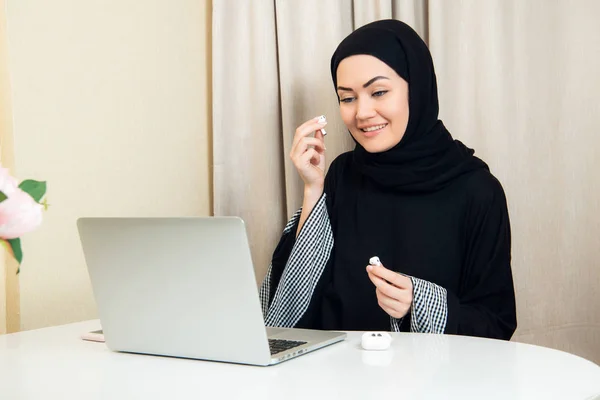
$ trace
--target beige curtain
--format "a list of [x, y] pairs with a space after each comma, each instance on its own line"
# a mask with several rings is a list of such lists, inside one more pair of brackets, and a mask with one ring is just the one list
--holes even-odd
[[592, 0], [558, 1], [532, 0], [495, 0], [473, 1], [431, 2], [429, 13], [430, 46], [435, 58], [439, 82], [441, 116], [454, 134], [469, 144], [487, 161], [507, 191], [513, 236], [513, 268], [517, 293], [519, 328], [514, 339], [567, 350], [600, 363], [600, 175], [598, 171], [600, 112], [600, 26], [596, 18], [600, 13], [600, 2]]
[[514, 340], [554, 347], [600, 362], [600, 268], [600, 182], [596, 164], [600, 139], [596, 134], [600, 123], [600, 78], [600, 25], [593, 20], [600, 12], [600, 3], [593, 0], [559, 1], [531, 0], [438, 0], [422, 1], [358, 0], [252, 1], [221, 0], [213, 4], [214, 182], [215, 215], [239, 215], [247, 221], [258, 281], [262, 279], [286, 219], [301, 205], [302, 185], [287, 154], [296, 127], [309, 118], [324, 113], [328, 118], [327, 155], [329, 163], [340, 153], [351, 148], [352, 142], [340, 120], [329, 72], [329, 59], [336, 45], [351, 30], [373, 20], [392, 17], [410, 23], [429, 44], [436, 66], [440, 95], [441, 117], [455, 137], [464, 141], [486, 160], [507, 191], [513, 231], [513, 269], [517, 293], [519, 327]]

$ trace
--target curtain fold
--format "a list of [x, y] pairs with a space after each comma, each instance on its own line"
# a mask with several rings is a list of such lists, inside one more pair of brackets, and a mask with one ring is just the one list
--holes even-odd
[[214, 214], [240, 216], [245, 220], [257, 273], [257, 281], [261, 281], [269, 262], [271, 247], [276, 243], [285, 222], [285, 197], [283, 141], [282, 137], [275, 13], [274, 3], [270, 1], [243, 2], [232, 0], [213, 2], [213, 150]]
[[396, 18], [408, 23], [425, 39], [431, 50], [438, 78], [441, 118], [455, 137], [463, 141], [488, 163], [507, 193], [513, 233], [513, 272], [516, 284], [519, 326], [513, 339], [563, 349], [600, 363], [600, 296], [595, 288], [600, 287], [600, 178], [596, 168], [600, 145], [597, 130], [600, 125], [600, 75], [600, 26], [593, 17], [600, 14], [600, 3], [593, 0], [562, 2], [502, 0], [475, 1], [405, 0], [255, 1], [218, 0], [213, 6], [214, 180], [215, 215], [239, 215], [247, 222], [258, 281], [263, 277], [286, 220], [302, 204], [302, 184], [288, 156], [295, 128], [308, 119], [324, 113], [327, 117], [327, 165], [339, 154], [352, 148], [354, 143], [341, 121], [329, 70], [329, 59], [340, 40], [356, 28], [377, 19]]
[[339, 0], [335, 1], [305, 0], [301, 2], [295, 1], [277, 1], [277, 18], [282, 127], [282, 134], [284, 146], [285, 187], [286, 193], [285, 215], [290, 216], [302, 205], [303, 183], [289, 157], [292, 142], [296, 128], [307, 120], [322, 114], [326, 116], [328, 121], [326, 143], [327, 150], [326, 154], [327, 166], [336, 155], [349, 149], [353, 143], [339, 117], [337, 99], [330, 76], [329, 60], [338, 43], [352, 30], [352, 8], [347, 6], [348, 1]]

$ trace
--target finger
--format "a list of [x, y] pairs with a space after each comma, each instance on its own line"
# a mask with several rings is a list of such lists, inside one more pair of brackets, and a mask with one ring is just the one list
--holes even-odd
[[308, 136], [314, 132], [325, 127], [328, 123], [322, 123], [316, 122], [318, 121], [314, 119], [306, 122], [298, 127], [294, 135], [293, 146], [302, 138]]
[[311, 137], [310, 135], [313, 133], [319, 132], [317, 131], [325, 126], [326, 125], [318, 123], [314, 123], [305, 128], [296, 131], [294, 138], [292, 142], [292, 147], [297, 146], [298, 142], [305, 138]]
[[326, 149], [324, 141], [324, 136], [321, 130], [320, 130], [316, 132], [315, 137], [323, 142], [323, 150], [319, 152], [321, 156], [319, 162], [318, 167], [323, 170], [325, 170], [325, 155]]
[[409, 278], [386, 268], [382, 265], [371, 265], [367, 266], [367, 271], [383, 279], [400, 288], [406, 289], [411, 287], [411, 282]]
[[305, 137], [298, 141], [296, 145], [292, 150], [292, 154], [299, 155], [303, 153], [311, 146], [315, 147], [322, 154], [325, 150], [325, 145], [323, 141], [317, 138]]
[[399, 319], [407, 315], [408, 314], [408, 310], [401, 311], [392, 309], [387, 307], [383, 306], [380, 305], [380, 308], [389, 315], [394, 318]]
[[395, 318], [400, 318], [406, 315], [406, 311], [400, 310], [395, 307], [391, 307], [386, 304], [378, 300], [378, 304], [381, 309], [389, 315]]
[[326, 150], [326, 148], [324, 140], [324, 136], [321, 130], [318, 130], [315, 134], [315, 138], [319, 140], [320, 140], [323, 145], [322, 147], [323, 151], [322, 154], [324, 154]]
[[320, 130], [317, 130], [314, 137], [320, 139], [320, 140], [324, 140], [325, 135], [323, 133], [324, 130], [322, 129], [318, 129]]
[[308, 163], [315, 165], [312, 160], [314, 159], [318, 160], [315, 162], [318, 164], [319, 159], [320, 161], [320, 156], [317, 151], [313, 148], [311, 148], [306, 151], [299, 159], [301, 165], [304, 165]]
[[384, 280], [377, 276], [373, 274], [369, 273], [368, 275], [370, 279], [376, 287], [376, 288], [387, 296], [392, 298], [396, 298], [400, 299], [405, 297], [402, 292], [403, 289], [401, 289], [393, 285], [388, 283]]
[[315, 154], [311, 157], [310, 162], [312, 165], [317, 166], [320, 164], [321, 158], [322, 157], [319, 152], [315, 149]]
[[[378, 300], [380, 298], [386, 302], [390, 306], [396, 303], [401, 305], [404, 307], [408, 306], [412, 303], [412, 299], [409, 293], [405, 291], [401, 291], [401, 292], [397, 297], [393, 297], [389, 296], [382, 291], [378, 288], [376, 288], [376, 292], [378, 296]], [[398, 306], [393, 307], [398, 309]]]
[[400, 318], [404, 316], [409, 312], [411, 305], [410, 303], [402, 302], [397, 301], [386, 296], [380, 292], [375, 292], [377, 293], [378, 305], [387, 313], [392, 316], [396, 318]]
[[309, 163], [314, 166], [318, 166], [320, 162], [321, 156], [318, 150], [314, 148], [310, 148], [304, 153], [299, 157], [300, 163], [300, 165], [306, 165], [304, 164]]
[[376, 289], [376, 293], [379, 305], [383, 307], [386, 307], [393, 310], [398, 310], [401, 303], [397, 300], [388, 296], [387, 296], [378, 289]]
[[324, 115], [321, 115], [314, 117], [304, 122], [301, 126], [305, 126], [310, 125], [310, 124], [316, 122], [326, 126], [327, 122], [327, 121]]

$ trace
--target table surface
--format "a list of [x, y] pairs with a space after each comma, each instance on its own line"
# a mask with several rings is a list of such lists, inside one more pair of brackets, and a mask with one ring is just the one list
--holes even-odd
[[309, 399], [321, 398], [334, 399], [487, 399], [592, 399], [600, 395], [600, 367], [588, 360], [557, 350], [517, 343], [448, 335], [396, 333], [390, 349], [385, 351], [365, 351], [360, 348], [361, 332], [349, 332], [345, 341], [274, 366], [260, 367], [165, 357], [112, 352], [102, 343], [84, 341], [79, 338], [82, 333], [100, 329], [100, 323], [96, 320], [0, 336], [0, 398], [13, 400], [30, 399], [181, 399], [185, 398], [268, 399], [296, 398]]

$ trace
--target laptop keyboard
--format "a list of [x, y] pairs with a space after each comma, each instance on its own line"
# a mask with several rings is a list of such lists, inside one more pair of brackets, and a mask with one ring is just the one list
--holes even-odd
[[269, 343], [270, 353], [273, 355], [280, 352], [288, 350], [294, 347], [300, 346], [308, 342], [276, 339], [268, 339]]

